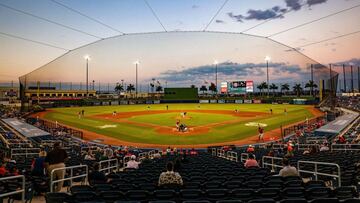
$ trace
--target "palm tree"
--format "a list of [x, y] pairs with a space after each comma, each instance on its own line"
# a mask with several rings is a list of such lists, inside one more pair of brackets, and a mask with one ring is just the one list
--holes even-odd
[[127, 87], [127, 91], [131, 94], [132, 93], [130, 92], [135, 90], [135, 88], [133, 84], [129, 84]]
[[189, 87], [191, 88], [195, 88], [197, 87], [193, 84]]
[[204, 85], [203, 84], [200, 88], [200, 91], [204, 92], [203, 93], [204, 95], [205, 91], [207, 91], [207, 87]]
[[272, 83], [269, 87], [269, 89], [273, 91], [273, 96], [275, 96], [275, 90], [279, 89], [278, 88], [278, 86], [276, 84]]
[[114, 89], [116, 93], [117, 92], [119, 95], [121, 91], [122, 92], [124, 89], [123, 85], [119, 83], [116, 83], [116, 85]]
[[213, 83], [212, 82], [208, 89], [214, 93], [217, 92], [217, 89], [215, 84]]
[[290, 88], [289, 84], [285, 83], [286, 84], [282, 84], [281, 87], [281, 94], [285, 89], [285, 93], [290, 90]]
[[163, 87], [159, 85], [159, 86], [156, 87], [156, 92], [160, 92], [163, 91]]
[[317, 86], [314, 82], [313, 80], [309, 80], [309, 82], [305, 84], [305, 88], [310, 88], [310, 95], [313, 96], [315, 95], [313, 93], [315, 92], [313, 90], [317, 88]]
[[262, 82], [262, 83], [257, 86], [257, 87], [260, 91], [260, 95], [262, 95], [262, 90], [267, 89], [268, 86], [266, 82]]
[[298, 97], [300, 97], [301, 93], [303, 89], [301, 86], [301, 84], [295, 84], [295, 86], [293, 86], [293, 89], [297, 96]]

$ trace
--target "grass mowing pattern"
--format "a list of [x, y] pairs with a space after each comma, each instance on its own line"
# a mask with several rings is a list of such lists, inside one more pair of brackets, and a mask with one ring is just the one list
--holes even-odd
[[[225, 142], [240, 140], [257, 134], [257, 127], [244, 126], [248, 121], [241, 122], [214, 127], [207, 133], [189, 136], [182, 136], [162, 134], [157, 133], [153, 128], [131, 125], [124, 123], [114, 122], [104, 119], [88, 118], [88, 116], [100, 114], [111, 114], [114, 110], [119, 113], [123, 112], [142, 111], [147, 110], [148, 105], [126, 105], [122, 106], [107, 106], [85, 107], [59, 108], [51, 109], [52, 111], [46, 114], [45, 118], [50, 120], [57, 121], [64, 124], [122, 140], [131, 142], [157, 144], [169, 145], [174, 144], [205, 144]], [[273, 115], [265, 118], [252, 118], [253, 122], [264, 123], [268, 125], [265, 129], [265, 137], [267, 131], [279, 128], [280, 125], [286, 125], [310, 118], [313, 115], [308, 111], [304, 105], [283, 105], [261, 104], [200, 104], [200, 110], [233, 110], [237, 109], [241, 112], [268, 112], [271, 107], [273, 110]], [[229, 115], [224, 115], [192, 112], [188, 114], [195, 118], [184, 122], [189, 125], [202, 125], [215, 122], [220, 122], [239, 118]], [[168, 126], [174, 126], [177, 113], [163, 113], [161, 114], [136, 116], [128, 119], [133, 121], [150, 123]], [[168, 104], [170, 110], [179, 110], [179, 112], [198, 109], [199, 104]], [[157, 105], [150, 105], [150, 110], [166, 110], [166, 104], [159, 104]], [[77, 113], [84, 108], [85, 111], [85, 118], [79, 119]], [[116, 125], [116, 127], [102, 129], [98, 127], [106, 125]], [[286, 107], [288, 114], [283, 114]]]

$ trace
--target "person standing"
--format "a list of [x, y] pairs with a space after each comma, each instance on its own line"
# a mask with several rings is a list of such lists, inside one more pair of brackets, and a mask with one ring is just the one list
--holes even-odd
[[[53, 150], [48, 153], [45, 159], [46, 166], [47, 166], [48, 173], [51, 177], [51, 172], [56, 169], [63, 168], [65, 167], [65, 162], [68, 158], [68, 156], [65, 150], [61, 148], [60, 143], [61, 142], [55, 142], [53, 146]], [[61, 169], [63, 170], [58, 170], [54, 171], [53, 176], [55, 180], [64, 179], [65, 173], [65, 169]], [[55, 188], [55, 191], [58, 192], [60, 191], [63, 185], [63, 181], [60, 181]]]
[[263, 128], [259, 125], [258, 129], [259, 137], [258, 135], [258, 140], [261, 141], [261, 140], [264, 141], [264, 137], [263, 139], [264, 133], [264, 128]]

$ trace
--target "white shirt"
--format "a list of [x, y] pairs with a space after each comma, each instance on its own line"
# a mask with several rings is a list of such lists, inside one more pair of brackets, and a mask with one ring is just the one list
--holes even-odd
[[127, 164], [126, 168], [131, 168], [138, 169], [139, 167], [139, 162], [138, 162], [134, 160], [131, 160], [127, 162]]

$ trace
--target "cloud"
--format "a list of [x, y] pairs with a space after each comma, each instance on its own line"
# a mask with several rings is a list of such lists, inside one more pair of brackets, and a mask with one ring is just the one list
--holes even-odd
[[300, 0], [285, 0], [286, 6], [290, 8], [292, 10], [296, 11], [301, 9], [301, 7]]
[[278, 5], [276, 5], [271, 8], [262, 10], [260, 9], [249, 9], [246, 14], [235, 14], [232, 12], [227, 13], [229, 17], [238, 22], [242, 22], [245, 20], [264, 20], [273, 19], [284, 18], [284, 13], [285, 13], [291, 10], [294, 11], [298, 11], [302, 9], [303, 5], [307, 5], [310, 7], [314, 5], [325, 3], [328, 1], [326, 0], [306, 0], [306, 2], [302, 4], [302, 0], [284, 0], [286, 7], [282, 7]]
[[343, 64], [347, 65], [360, 66], [360, 58], [354, 58], [344, 61], [337, 62], [336, 64]]
[[227, 13], [229, 17], [233, 19], [238, 22], [243, 22], [244, 15], [243, 17], [241, 14], [237, 15], [235, 15], [231, 12], [228, 12], [230, 13]]
[[192, 5], [192, 9], [196, 9], [199, 8], [199, 5]]
[[[193, 84], [201, 84], [205, 80], [209, 80], [209, 78], [213, 78], [215, 75], [215, 66], [211, 64], [203, 65], [202, 66], [192, 67], [180, 70], [169, 70], [161, 73], [158, 79], [169, 81], [180, 84], [186, 84], [186, 82], [190, 82]], [[218, 77], [229, 79], [248, 78], [258, 78], [266, 75], [266, 63], [238, 63], [229, 61], [218, 63]], [[294, 74], [301, 75], [303, 70], [297, 65], [291, 65], [284, 63], [277, 63], [269, 63], [269, 67], [273, 73], [277, 74], [277, 76], [288, 75]]]
[[306, 2], [308, 6], [310, 6], [318, 4], [326, 3], [328, 1], [326, 0], [307, 0], [307, 2]]
[[217, 19], [215, 22], [217, 23], [224, 24], [225, 22], [226, 21], [220, 20]]

